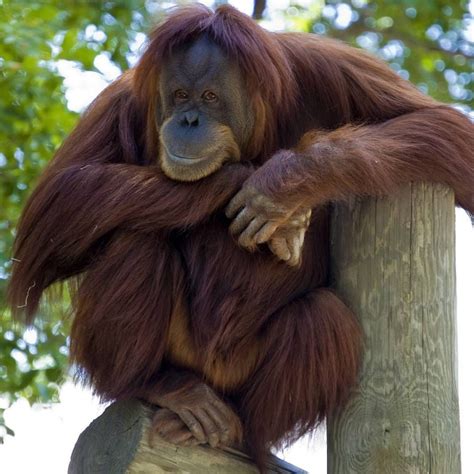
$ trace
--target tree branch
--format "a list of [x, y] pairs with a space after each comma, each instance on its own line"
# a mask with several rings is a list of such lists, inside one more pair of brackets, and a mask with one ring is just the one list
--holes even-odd
[[266, 6], [266, 0], [255, 0], [254, 3], [254, 7], [252, 17], [257, 20], [258, 20], [262, 19], [264, 10], [265, 10]]

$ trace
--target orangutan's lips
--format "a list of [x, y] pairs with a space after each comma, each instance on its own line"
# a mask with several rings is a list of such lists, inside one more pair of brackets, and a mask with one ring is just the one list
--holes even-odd
[[203, 162], [209, 160], [209, 157], [193, 158], [186, 157], [178, 155], [172, 153], [167, 150], [169, 159], [177, 164], [184, 165], [191, 165]]

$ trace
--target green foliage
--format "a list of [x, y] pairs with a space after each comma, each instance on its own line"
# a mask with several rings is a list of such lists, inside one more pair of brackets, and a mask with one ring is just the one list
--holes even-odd
[[[150, 17], [140, 1], [79, 2], [74, 0], [59, 2], [0, 0], [1, 17], [0, 24], [0, 136], [0, 393], [3, 399], [2, 406], [7, 406], [19, 397], [26, 397], [30, 402], [54, 400], [57, 396], [57, 388], [64, 378], [67, 365], [66, 337], [68, 332], [68, 321], [62, 322], [60, 308], [45, 304], [42, 310], [44, 314], [30, 331], [13, 323], [5, 306], [5, 292], [10, 263], [15, 226], [26, 197], [40, 173], [79, 117], [67, 108], [63, 80], [58, 71], [58, 60], [73, 61], [80, 70], [98, 71], [94, 60], [100, 53], [107, 52], [111, 60], [121, 69], [128, 67], [127, 58], [131, 51], [130, 44], [138, 33], [146, 28], [145, 17]], [[0, 410], [0, 426], [3, 425], [3, 410]]]
[[464, 0], [451, 2], [446, 0], [388, 0], [380, 1], [354, 0], [345, 2], [328, 0], [324, 8], [317, 2], [318, 8], [309, 9], [299, 6], [297, 2], [286, 11], [289, 24], [301, 30], [323, 34], [340, 39], [373, 52], [388, 62], [399, 74], [417, 84], [420, 89], [441, 101], [458, 103], [468, 110], [474, 105], [474, 96], [472, 84], [474, 83], [474, 20], [468, 10], [468, 1]]
[[[5, 307], [5, 290], [10, 264], [14, 228], [25, 200], [41, 171], [77, 120], [78, 115], [67, 108], [64, 83], [58, 68], [61, 61], [70, 61], [80, 70], [101, 73], [97, 58], [103, 54], [121, 70], [127, 68], [139, 35], [148, 29], [153, 17], [161, 14], [164, 7], [176, 2], [117, 0], [98, 2], [72, 0], [54, 1], [0, 0], [0, 86], [0, 393], [6, 406], [19, 397], [26, 397], [30, 402], [56, 400], [58, 387], [64, 378], [67, 365], [67, 345], [68, 321], [60, 319], [68, 300], [63, 300], [63, 308], [46, 303], [34, 328], [29, 330], [13, 324]], [[295, 3], [283, 12], [272, 14], [282, 17], [289, 28], [326, 34], [339, 38], [370, 50], [389, 61], [392, 67], [434, 96], [445, 101], [454, 101], [467, 107], [473, 106], [472, 73], [474, 46], [463, 33], [469, 23], [465, 2], [410, 0], [389, 0], [340, 2], [319, 0], [304, 8]], [[0, 427], [3, 423], [3, 410], [0, 408]]]

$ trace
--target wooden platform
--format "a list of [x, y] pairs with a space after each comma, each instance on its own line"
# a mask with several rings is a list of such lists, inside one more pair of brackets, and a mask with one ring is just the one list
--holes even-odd
[[[213, 449], [208, 446], [190, 447], [181, 447], [156, 439], [152, 449], [148, 442], [148, 429], [150, 425], [151, 410], [146, 406], [137, 400], [119, 402], [108, 407], [102, 415], [92, 422], [80, 436], [73, 451], [68, 471], [69, 474], [153, 474], [168, 473], [213, 474], [258, 474], [258, 470], [247, 455], [238, 451]], [[273, 456], [268, 465], [268, 474], [302, 474], [306, 472]]]

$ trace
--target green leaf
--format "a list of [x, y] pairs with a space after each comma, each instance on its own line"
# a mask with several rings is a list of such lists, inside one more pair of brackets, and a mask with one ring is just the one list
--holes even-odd
[[60, 367], [53, 367], [55, 368], [50, 368], [45, 370], [45, 373], [48, 381], [51, 382], [57, 383], [61, 382], [64, 376], [64, 372], [62, 368]]

